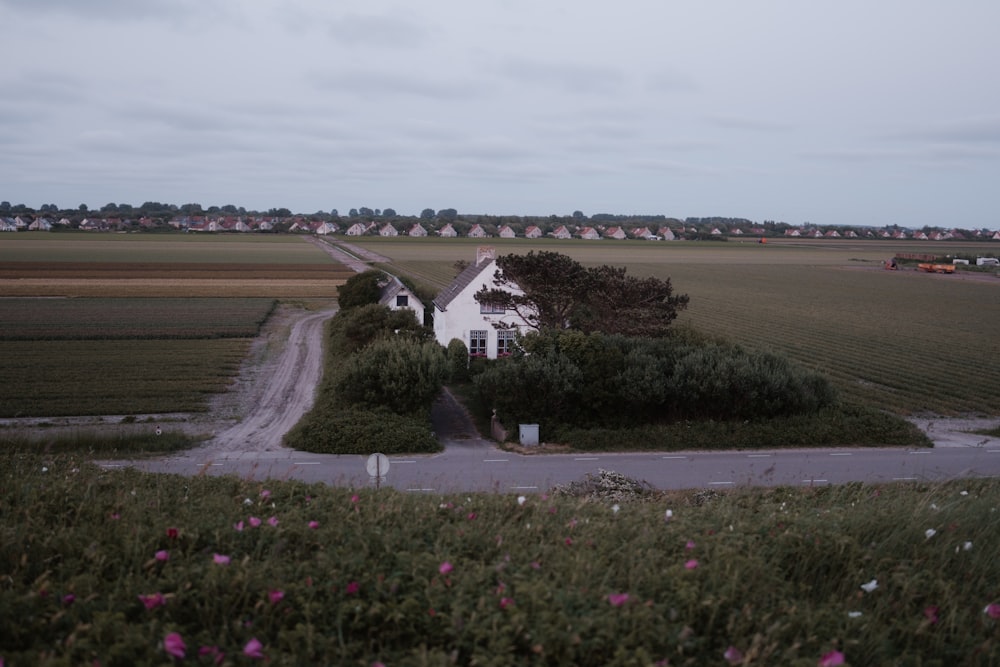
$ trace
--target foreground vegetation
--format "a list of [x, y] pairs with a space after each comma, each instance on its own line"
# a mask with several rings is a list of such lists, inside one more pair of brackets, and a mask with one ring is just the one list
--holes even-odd
[[499, 495], [413, 496], [390, 490], [354, 490], [284, 481], [263, 482], [213, 477], [181, 478], [127, 470], [105, 471], [72, 457], [8, 451], [0, 461], [0, 654], [6, 665], [151, 664], [237, 664], [446, 665], [640, 665], [995, 664], [1000, 657], [998, 481], [971, 480], [941, 484], [745, 489], [723, 494], [704, 492], [643, 493], [640, 487], [607, 472], [576, 491], [591, 495]]

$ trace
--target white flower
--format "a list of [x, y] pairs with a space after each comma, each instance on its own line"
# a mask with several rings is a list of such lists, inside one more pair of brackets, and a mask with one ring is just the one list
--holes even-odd
[[48, 468], [45, 466], [44, 465], [41, 469], [41, 473], [42, 471], [44, 473], [48, 471]]
[[616, 504], [611, 507], [613, 514], [618, 514], [616, 513], [620, 510], [620, 506], [617, 504]]
[[524, 495], [520, 495], [519, 497], [518, 495], [517, 501], [519, 505], [523, 505], [526, 501], [526, 497]]
[[925, 538], [928, 539], [932, 538], [936, 534], [936, 530], [932, 528], [930, 528], [925, 531]]
[[934, 510], [938, 510], [939, 509], [935, 502], [930, 505], [930, 508]]
[[252, 501], [253, 502], [250, 498], [245, 498], [244, 502], [242, 503], [246, 506], [252, 505]]
[[665, 519], [666, 521], [670, 521], [673, 517], [673, 513], [671, 509], [667, 509], [665, 512]]
[[969, 495], [968, 494], [968, 491], [964, 490], [960, 492], [960, 495], [965, 496]]
[[962, 547], [964, 551], [969, 551], [973, 548], [973, 543], [971, 541], [968, 541], [964, 542], [963, 547]]
[[860, 588], [862, 588], [865, 592], [870, 593], [877, 589], [878, 586], [877, 579], [872, 579], [871, 581], [861, 585]]
[[862, 616], [862, 612], [858, 611], [851, 611], [847, 613], [850, 618], [858, 618]]

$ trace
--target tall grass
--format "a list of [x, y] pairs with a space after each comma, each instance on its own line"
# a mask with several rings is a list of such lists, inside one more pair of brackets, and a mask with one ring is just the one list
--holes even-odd
[[498, 495], [413, 496], [390, 490], [349, 490], [294, 482], [155, 476], [129, 470], [105, 472], [74, 457], [16, 453], [0, 461], [0, 654], [7, 665], [165, 664], [173, 661], [164, 649], [183, 652], [187, 664], [210, 664], [222, 652], [224, 664], [252, 664], [258, 654], [270, 664], [411, 665], [704, 665], [727, 664], [812, 665], [836, 650], [852, 665], [990, 665], [1000, 660], [1000, 570], [999, 481], [973, 480], [936, 485], [912, 484], [651, 494], [605, 502], [570, 496]]

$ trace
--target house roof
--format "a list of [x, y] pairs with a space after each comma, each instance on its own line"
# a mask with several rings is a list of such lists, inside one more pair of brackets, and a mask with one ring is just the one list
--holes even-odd
[[486, 269], [495, 265], [495, 260], [491, 258], [469, 266], [464, 270], [454, 279], [450, 285], [437, 295], [433, 302], [436, 308], [442, 311], [447, 310], [447, 306]]

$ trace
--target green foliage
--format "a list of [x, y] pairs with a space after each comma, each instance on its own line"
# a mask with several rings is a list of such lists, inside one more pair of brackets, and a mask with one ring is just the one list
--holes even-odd
[[423, 342], [397, 337], [377, 340], [346, 360], [342, 367], [334, 389], [342, 400], [351, 404], [372, 407], [385, 407], [399, 414], [412, 413], [428, 407], [439, 393], [447, 373], [447, 364], [444, 352], [440, 345], [431, 341]]
[[469, 355], [468, 348], [461, 339], [455, 338], [449, 342], [446, 352], [448, 361], [449, 377], [449, 382], [451, 383], [467, 381], [470, 377], [469, 370]]
[[287, 445], [303, 451], [332, 454], [349, 454], [370, 453], [376, 451], [386, 454], [415, 453], [432, 453], [440, 451], [441, 447], [428, 428], [427, 420], [409, 415], [400, 415], [386, 408], [343, 408], [328, 410], [300, 423], [285, 437]]
[[393, 336], [400, 336], [421, 341], [433, 338], [433, 333], [430, 329], [419, 324], [410, 310], [393, 310], [386, 306], [375, 303], [340, 311], [333, 319], [331, 323], [330, 335], [333, 351], [340, 354], [347, 354], [355, 352], [374, 341]]
[[386, 275], [381, 271], [371, 269], [352, 276], [342, 285], [338, 286], [338, 304], [342, 310], [378, 303], [380, 295], [380, 289], [387, 279]]
[[[176, 632], [186, 645], [184, 664], [212, 664], [213, 655], [197, 656], [202, 647], [225, 653], [223, 664], [252, 664], [242, 649], [256, 638], [269, 665], [390, 665], [714, 665], [731, 645], [759, 665], [813, 665], [835, 648], [853, 665], [986, 665], [1000, 662], [1000, 621], [983, 611], [997, 602], [1000, 482], [986, 479], [933, 484], [747, 489], [728, 493], [686, 492], [584, 498], [542, 495], [464, 494], [429, 498], [390, 490], [349, 490], [289, 481], [249, 481], [231, 477], [150, 475], [131, 470], [104, 471], [76, 459], [18, 453], [0, 458], [0, 655], [7, 665], [136, 665], [173, 663], [162, 647], [165, 635]], [[216, 564], [214, 554], [229, 556], [229, 564]], [[874, 580], [878, 587], [867, 593], [859, 587]]]
[[494, 363], [474, 381], [486, 406], [495, 407], [504, 423], [537, 422], [550, 429], [560, 426], [622, 428], [644, 424], [706, 419], [743, 420], [813, 413], [834, 401], [834, 393], [826, 379], [801, 369], [783, 359], [767, 353], [747, 351], [735, 345], [691, 342], [692, 336], [681, 339], [643, 339], [551, 330], [526, 336], [523, 342], [525, 353]]

